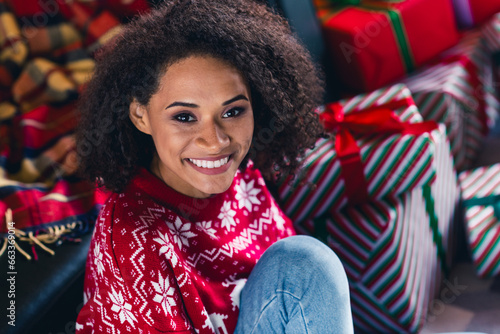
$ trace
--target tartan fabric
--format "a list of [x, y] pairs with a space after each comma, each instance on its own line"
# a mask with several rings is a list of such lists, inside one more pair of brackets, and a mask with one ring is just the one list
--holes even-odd
[[66, 14], [66, 18], [70, 20], [79, 30], [81, 32], [84, 45], [90, 52], [94, 52], [96, 50], [114, 36], [120, 31], [120, 22], [109, 10], [97, 9], [82, 3], [75, 2], [68, 5], [70, 10]]
[[23, 29], [22, 33], [27, 42], [32, 55], [38, 55], [57, 54], [62, 49], [81, 41], [81, 36], [77, 29], [72, 24], [65, 22], [53, 26], [41, 27], [28, 26]]
[[[18, 240], [27, 240], [33, 248], [42, 239], [52, 243], [62, 239], [73, 239], [81, 233], [88, 232], [107, 194], [75, 176], [77, 165], [74, 132], [77, 121], [74, 103], [82, 88], [91, 76], [95, 65], [93, 53], [119, 32], [123, 18], [129, 18], [136, 13], [149, 10], [146, 1], [130, 1], [126, 2], [77, 0], [73, 1], [53, 0], [49, 1], [29, 0], [0, 0], [0, 214], [3, 222], [8, 209], [12, 210]], [[0, 237], [6, 237], [7, 227], [4, 222], [0, 226]]]
[[44, 58], [35, 58], [28, 63], [18, 79], [14, 84], [12, 88], [13, 96], [14, 101], [19, 104], [22, 111], [28, 111], [47, 103], [66, 103], [77, 98], [78, 92], [78, 83], [74, 81], [70, 71]]
[[0, 5], [0, 87], [9, 87], [19, 74], [28, 56], [28, 48], [26, 43], [22, 38], [21, 31], [15, 17], [2, 2]]

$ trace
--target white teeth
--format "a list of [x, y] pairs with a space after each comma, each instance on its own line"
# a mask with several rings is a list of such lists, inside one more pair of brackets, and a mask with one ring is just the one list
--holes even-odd
[[214, 168], [218, 168], [228, 163], [229, 159], [229, 157], [227, 157], [222, 159], [214, 161], [201, 160], [193, 159], [189, 159], [192, 163], [199, 167], [206, 168], [210, 168], [208, 169]]

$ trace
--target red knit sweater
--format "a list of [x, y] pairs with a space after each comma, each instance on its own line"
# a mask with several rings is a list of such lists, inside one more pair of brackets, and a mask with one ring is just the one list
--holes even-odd
[[250, 167], [243, 173], [238, 171], [231, 187], [225, 192], [206, 199], [195, 199], [178, 193], [145, 169], [141, 170], [122, 194], [112, 194], [102, 209], [97, 221], [87, 260], [84, 293], [84, 305], [78, 317], [76, 327], [76, 333], [232, 333], [236, 326], [239, 304], [239, 294], [255, 264], [265, 250], [276, 241], [294, 234], [290, 220], [282, 213], [268, 191], [258, 170]]

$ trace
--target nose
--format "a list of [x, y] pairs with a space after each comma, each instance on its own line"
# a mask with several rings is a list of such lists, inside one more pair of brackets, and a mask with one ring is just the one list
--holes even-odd
[[200, 129], [196, 141], [197, 145], [205, 150], [209, 153], [215, 154], [220, 152], [224, 149], [229, 146], [230, 142], [230, 138], [223, 126], [214, 120], [207, 121], [200, 125]]

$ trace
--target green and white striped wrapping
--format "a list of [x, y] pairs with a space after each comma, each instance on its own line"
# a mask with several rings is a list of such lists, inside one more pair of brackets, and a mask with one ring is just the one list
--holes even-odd
[[465, 209], [465, 219], [468, 242], [477, 274], [481, 277], [492, 277], [500, 274], [500, 163], [463, 172], [459, 175], [459, 179], [462, 190], [462, 198]]
[[[411, 135], [390, 135], [384, 134], [372, 136], [356, 137], [357, 143], [361, 149], [361, 158], [364, 168], [370, 198], [379, 199], [391, 194], [401, 194], [430, 183], [434, 179], [433, 158], [433, 148], [429, 132], [419, 136]], [[282, 207], [288, 216], [294, 221], [298, 222], [320, 216], [329, 209], [342, 207], [348, 203], [344, 188], [345, 182], [350, 182], [340, 178], [340, 164], [332, 139], [320, 139], [313, 150], [309, 150], [303, 160], [304, 164], [295, 180], [283, 182], [279, 185], [279, 193]], [[340, 101], [346, 114], [376, 105], [382, 105], [396, 99], [411, 98], [410, 91], [403, 85], [399, 84], [388, 88], [378, 90], [368, 94], [359, 95], [351, 99]], [[415, 105], [412, 102], [407, 106], [394, 111], [401, 120], [412, 123], [418, 123], [423, 121]]]
[[[481, 113], [485, 113], [486, 123], [487, 128], [492, 128], [497, 121], [500, 104], [495, 94], [494, 78], [491, 70], [492, 62], [489, 51], [486, 49], [479, 30], [468, 31], [459, 44], [442, 54], [440, 63], [422, 68], [421, 70], [402, 80], [409, 88], [423, 118], [446, 124], [448, 136], [450, 141], [456, 168], [460, 170], [467, 169], [477, 156], [486, 134]], [[458, 55], [466, 56], [476, 69], [476, 73], [472, 73], [458, 60], [450, 62], [446, 60]], [[485, 110], [479, 110], [479, 96], [485, 99]], [[478, 80], [479, 86], [473, 83]]]
[[482, 26], [482, 32], [483, 38], [488, 49], [492, 52], [500, 51], [500, 13], [498, 13]]
[[316, 236], [326, 242], [339, 256], [347, 272], [351, 290], [351, 304], [356, 329], [362, 332], [373, 333], [394, 333], [405, 332], [416, 333], [426, 320], [428, 313], [432, 316], [433, 308], [443, 275], [450, 263], [452, 250], [453, 222], [459, 196], [459, 189], [444, 125], [441, 124], [439, 130], [432, 131], [432, 138], [435, 145], [434, 167], [436, 171], [435, 182], [398, 196], [389, 196], [380, 200], [356, 206], [350, 205], [339, 210], [334, 210], [318, 218], [295, 225], [300, 233]]

